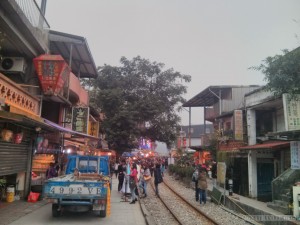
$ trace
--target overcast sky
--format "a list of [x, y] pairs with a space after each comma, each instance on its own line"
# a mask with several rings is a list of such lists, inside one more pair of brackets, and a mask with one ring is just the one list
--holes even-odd
[[[258, 66], [266, 57], [281, 54], [283, 49], [292, 50], [300, 45], [300, 0], [295, 0], [168, 0], [47, 0], [46, 18], [52, 30], [68, 33], [85, 37], [87, 41], [97, 66], [107, 64], [117, 66], [122, 55], [130, 59], [138, 55], [151, 61], [163, 62], [166, 69], [171, 67], [180, 72], [192, 76], [192, 82], [188, 83], [188, 93], [184, 96], [188, 100], [206, 88], [211, 85], [248, 85], [255, 84], [264, 85], [264, 75], [257, 71], [247, 69], [252, 66]], [[202, 109], [192, 107], [192, 124], [203, 124], [203, 114]], [[189, 125], [188, 112], [184, 111], [180, 114], [182, 118], [182, 125]]]

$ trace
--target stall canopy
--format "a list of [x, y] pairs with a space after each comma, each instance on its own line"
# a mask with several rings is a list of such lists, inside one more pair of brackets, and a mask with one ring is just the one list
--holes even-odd
[[95, 140], [99, 140], [100, 138], [89, 135], [83, 133], [77, 132], [61, 126], [53, 122], [46, 119], [44, 119], [45, 123], [59, 131], [60, 131], [64, 133], [68, 133], [75, 136], [75, 137], [86, 138]]

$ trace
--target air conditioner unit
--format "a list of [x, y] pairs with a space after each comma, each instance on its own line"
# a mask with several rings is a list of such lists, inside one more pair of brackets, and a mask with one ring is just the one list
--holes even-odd
[[26, 66], [25, 59], [22, 57], [3, 57], [0, 64], [0, 70], [1, 72], [14, 73], [24, 73], [25, 71]]

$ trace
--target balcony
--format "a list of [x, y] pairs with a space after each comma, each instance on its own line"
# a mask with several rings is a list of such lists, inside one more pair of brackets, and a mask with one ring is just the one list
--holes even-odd
[[33, 57], [45, 52], [48, 52], [48, 36], [49, 26], [40, 9], [35, 0], [0, 0], [0, 24], [1, 44], [2, 50], [6, 55], [4, 56], [24, 56]]
[[204, 112], [205, 117], [204, 119], [211, 122], [214, 122], [215, 118], [219, 115], [215, 112], [214, 108], [205, 108], [204, 111], [205, 109], [205, 114]]
[[86, 107], [89, 103], [89, 97], [87, 91], [83, 88], [82, 87], [78, 78], [71, 72], [70, 75], [69, 89], [70, 91], [70, 98], [71, 102], [80, 104], [81, 105], [86, 105]]

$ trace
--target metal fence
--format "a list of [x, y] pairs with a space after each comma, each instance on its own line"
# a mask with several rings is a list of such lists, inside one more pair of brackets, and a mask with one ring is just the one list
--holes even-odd
[[49, 30], [50, 28], [50, 27], [43, 14], [39, 6], [35, 0], [15, 0], [15, 1], [18, 5], [32, 26], [42, 30]]

